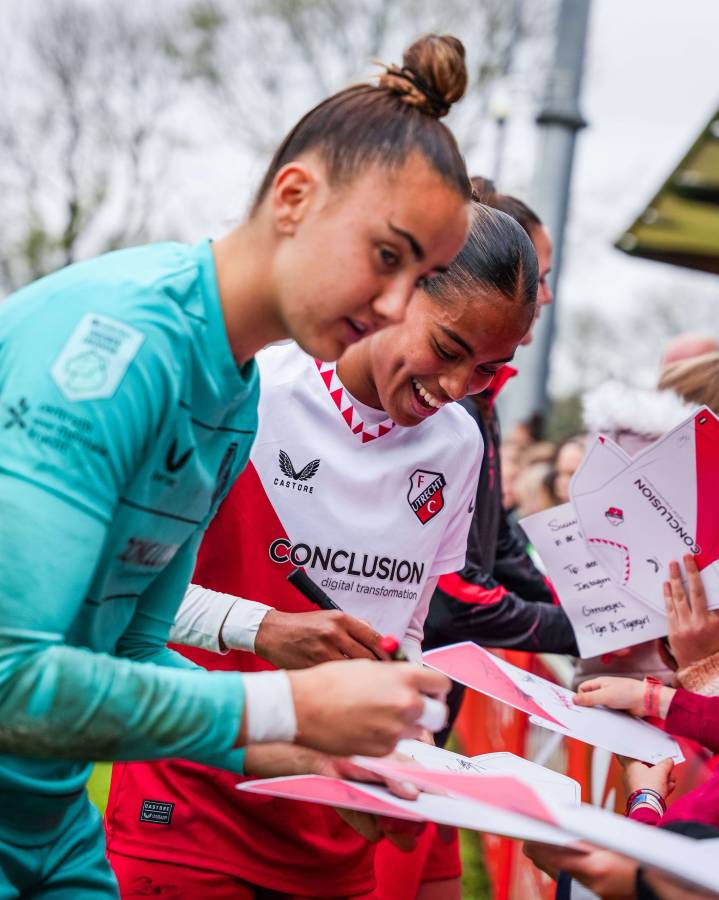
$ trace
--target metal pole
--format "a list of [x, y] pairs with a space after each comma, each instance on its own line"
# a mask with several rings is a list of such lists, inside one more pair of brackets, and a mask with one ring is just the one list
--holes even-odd
[[502, 397], [502, 414], [506, 427], [529, 418], [534, 413], [546, 414], [550, 355], [555, 326], [558, 290], [570, 190], [576, 135], [586, 124], [579, 107], [579, 99], [591, 0], [561, 0], [558, 15], [556, 48], [541, 110], [536, 119], [539, 129], [539, 149], [530, 197], [530, 201], [546, 225], [554, 243], [554, 258], [550, 280], [555, 302], [544, 308], [535, 329], [533, 343], [517, 352], [517, 362], [520, 373]]

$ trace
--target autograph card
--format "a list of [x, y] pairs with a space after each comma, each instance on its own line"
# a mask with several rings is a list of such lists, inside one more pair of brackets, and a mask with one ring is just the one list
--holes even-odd
[[581, 480], [570, 485], [570, 497], [584, 536], [592, 552], [616, 583], [659, 612], [663, 612], [662, 584], [670, 561], [688, 553], [696, 556], [711, 607], [719, 607], [719, 517], [715, 514], [719, 503], [719, 419], [705, 406], [636, 456], [625, 469], [597, 488]]
[[666, 618], [663, 613], [644, 603], [632, 593], [616, 584], [584, 540], [576, 514], [571, 504], [567, 503], [525, 518], [520, 523], [539, 555], [564, 609], [573, 627], [582, 658], [592, 657], [666, 635]]
[[[680, 763], [684, 758], [677, 742], [661, 730], [631, 715], [602, 708], [577, 707], [573, 702], [574, 692], [517, 667], [470, 642], [465, 642], [425, 653], [423, 658], [426, 665], [443, 672], [466, 686], [528, 712], [531, 705], [540, 709], [540, 713], [531, 712], [532, 721], [539, 725], [615, 753], [654, 764], [668, 757]], [[496, 684], [503, 686], [510, 680], [514, 686], [514, 694], [506, 690], [497, 690]], [[516, 695], [526, 698], [524, 703], [517, 702]]]
[[[519, 839], [545, 842], [561, 846], [573, 843], [576, 838], [571, 834], [557, 827], [497, 805], [439, 793], [421, 793], [416, 801], [402, 800], [391, 794], [386, 788], [377, 785], [309, 775], [284, 777], [243, 782], [237, 785], [238, 790], [270, 796], [315, 803], [413, 821], [426, 821]], [[492, 795], [494, 800], [500, 800], [495, 791]]]
[[493, 774], [511, 775], [529, 782], [538, 792], [551, 797], [562, 803], [578, 806], [581, 800], [581, 789], [579, 783], [572, 778], [509, 752], [498, 752], [483, 754], [470, 758], [434, 745], [414, 740], [403, 740], [398, 743], [396, 750], [428, 769], [458, 773]]

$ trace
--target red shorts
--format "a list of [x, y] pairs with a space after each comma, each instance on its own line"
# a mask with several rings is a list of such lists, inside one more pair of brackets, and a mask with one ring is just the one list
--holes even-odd
[[117, 879], [122, 900], [138, 900], [149, 897], [156, 897], [162, 900], [313, 900], [307, 897], [279, 892], [253, 885], [229, 875], [176, 864], [128, 857], [117, 853], [109, 853], [108, 857]]
[[[427, 882], [448, 880], [460, 877], [462, 872], [459, 848], [459, 835], [457, 829], [451, 829], [451, 837], [447, 843], [441, 836], [436, 825], [431, 822], [418, 837], [416, 847], [411, 852], [403, 852], [386, 839], [378, 844], [375, 856], [376, 889], [372, 896], [373, 900], [415, 900], [421, 884]], [[449, 829], [443, 829], [444, 835]]]

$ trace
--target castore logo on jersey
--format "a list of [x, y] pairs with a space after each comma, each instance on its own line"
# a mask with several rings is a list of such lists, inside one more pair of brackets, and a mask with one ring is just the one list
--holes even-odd
[[286, 478], [275, 477], [274, 481], [274, 485], [306, 493], [313, 493], [313, 487], [304, 483], [311, 479], [316, 475], [320, 465], [320, 459], [314, 459], [309, 462], [300, 470], [296, 471], [289, 456], [284, 450], [280, 449], [279, 454], [279, 468]]

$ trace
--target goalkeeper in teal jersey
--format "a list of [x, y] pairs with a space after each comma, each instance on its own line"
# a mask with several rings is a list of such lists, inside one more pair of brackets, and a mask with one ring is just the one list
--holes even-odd
[[[435, 85], [424, 106], [407, 74], [343, 91], [312, 110], [288, 136], [270, 166], [248, 219], [215, 244], [161, 244], [121, 251], [68, 267], [17, 292], [0, 304], [0, 897], [94, 898], [115, 896], [114, 882], [104, 860], [101, 827], [84, 791], [91, 760], [179, 757], [240, 771], [246, 742], [291, 740], [332, 754], [385, 753], [420, 718], [426, 694], [442, 695], [444, 677], [408, 664], [388, 666], [363, 660], [340, 662], [292, 673], [243, 674], [200, 671], [165, 646], [167, 634], [191, 576], [203, 531], [248, 456], [257, 425], [258, 375], [252, 355], [266, 343], [290, 337], [318, 358], [334, 360], [349, 343], [401, 316], [417, 281], [446, 266], [463, 244], [469, 221], [469, 183], [452, 136], [435, 116], [444, 78], [464, 65], [455, 39], [427, 38], [424, 53], [451, 57], [420, 83]], [[160, 802], [152, 812], [159, 824], [173, 812]]]

